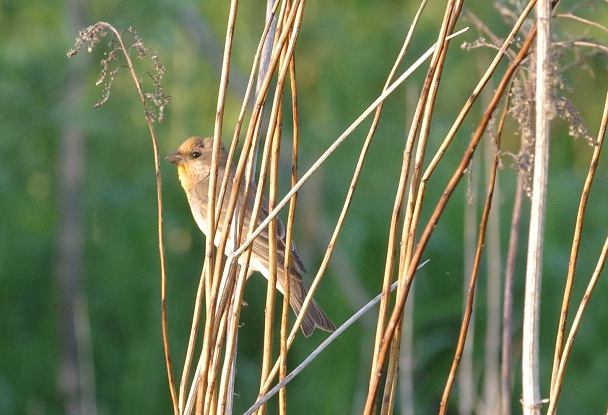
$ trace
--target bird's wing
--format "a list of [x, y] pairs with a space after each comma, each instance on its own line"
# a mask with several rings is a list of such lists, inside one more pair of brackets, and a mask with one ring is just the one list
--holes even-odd
[[[283, 223], [278, 217], [276, 221], [277, 245], [277, 267], [283, 267], [285, 262], [286, 242], [286, 231]], [[269, 230], [266, 226], [260, 233], [253, 243], [253, 251], [261, 258], [268, 260], [269, 234]], [[297, 252], [295, 245], [292, 240], [290, 252], [291, 256], [290, 261], [290, 266], [292, 277], [299, 278], [301, 274], [307, 271]], [[258, 224], [262, 223], [268, 216], [268, 201], [264, 196], [258, 217]], [[248, 219], [247, 217], [245, 225], [247, 225]]]

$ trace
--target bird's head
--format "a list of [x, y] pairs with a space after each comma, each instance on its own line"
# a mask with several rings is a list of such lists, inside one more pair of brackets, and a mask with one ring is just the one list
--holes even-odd
[[[213, 149], [213, 138], [209, 137], [205, 138], [195, 137], [191, 137], [184, 142], [179, 148], [177, 152], [170, 154], [166, 159], [177, 166], [179, 178], [184, 189], [188, 190], [201, 180], [208, 177], [210, 172]], [[222, 168], [226, 164], [227, 154], [226, 148], [220, 142], [220, 149], [218, 161], [218, 168]]]

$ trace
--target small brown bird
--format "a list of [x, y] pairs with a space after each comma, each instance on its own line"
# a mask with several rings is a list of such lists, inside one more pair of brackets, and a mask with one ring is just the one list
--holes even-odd
[[[166, 159], [177, 166], [179, 179], [184, 189], [195, 220], [202, 232], [209, 238], [210, 233], [207, 218], [208, 193], [213, 144], [213, 138], [191, 137], [182, 144], [176, 152], [168, 156]], [[289, 251], [290, 259], [289, 275], [290, 289], [290, 305], [297, 315], [308, 292], [300, 275], [306, 271], [293, 243]], [[258, 271], [268, 278], [269, 274], [269, 231], [266, 227], [254, 240], [250, 259], [249, 272]], [[300, 326], [306, 338], [310, 336], [316, 327], [329, 332], [335, 331], [335, 326], [317, 303], [313, 299]], [[276, 223], [277, 233], [277, 289], [283, 294], [286, 281], [284, 262], [286, 250], [286, 231], [282, 222], [278, 217]], [[243, 229], [241, 242], [245, 241], [255, 197], [255, 184], [251, 183], [246, 202]], [[228, 154], [226, 148], [221, 144], [218, 161], [218, 176], [216, 182], [216, 193], [218, 200], [222, 180], [225, 174]], [[223, 230], [221, 228], [228, 205], [229, 193], [223, 199], [219, 223], [213, 244], [218, 245]], [[264, 197], [255, 225], [260, 225], [268, 215], [268, 200]], [[237, 216], [244, 206], [240, 197], [236, 207]], [[235, 167], [231, 164], [229, 182], [230, 184], [235, 174]], [[243, 179], [239, 192], [243, 193], [245, 189]]]

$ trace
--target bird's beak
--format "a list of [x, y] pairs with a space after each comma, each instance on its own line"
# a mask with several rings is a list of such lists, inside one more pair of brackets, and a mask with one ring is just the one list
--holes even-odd
[[177, 165], [182, 163], [181, 162], [183, 161], [183, 157], [177, 152], [176, 152], [167, 156], [166, 159], [170, 162]]

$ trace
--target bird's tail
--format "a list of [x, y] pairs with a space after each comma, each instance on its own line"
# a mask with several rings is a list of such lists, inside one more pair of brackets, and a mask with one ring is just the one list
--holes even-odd
[[[333, 332], [337, 329], [331, 320], [316, 302], [314, 298], [309, 305], [301, 325], [301, 329], [305, 337], [310, 337], [316, 327], [327, 332]], [[302, 281], [295, 281], [299, 286], [295, 288], [292, 284], [290, 296], [290, 304], [295, 314], [298, 315], [301, 309], [308, 292]]]

